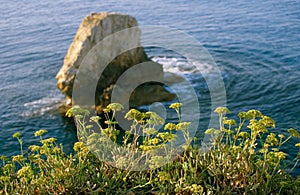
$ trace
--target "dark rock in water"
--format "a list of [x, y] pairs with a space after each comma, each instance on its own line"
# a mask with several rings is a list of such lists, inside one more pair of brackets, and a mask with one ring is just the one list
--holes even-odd
[[[84, 18], [64, 59], [64, 64], [56, 76], [57, 82], [57, 86], [65, 96], [70, 105], [72, 102], [73, 87], [76, 74], [82, 62], [87, 55], [97, 44], [110, 35], [129, 28], [138, 26], [136, 19], [128, 15], [113, 13], [94, 13]], [[140, 44], [140, 31], [137, 27], [138, 30], [132, 31], [127, 38], [136, 43], [139, 47], [132, 49], [120, 54], [115, 58], [106, 66], [99, 79], [95, 93], [95, 106], [99, 112], [110, 103], [111, 94], [116, 83], [119, 78], [125, 71], [138, 64], [147, 62], [150, 71], [156, 71], [154, 75], [158, 78], [163, 78], [163, 72], [162, 65], [151, 61], [147, 56], [143, 48]], [[130, 106], [133, 107], [150, 104], [157, 101], [170, 101], [175, 97], [159, 83], [149, 83], [138, 86], [129, 97]], [[109, 49], [110, 47], [105, 51], [98, 51], [88, 55], [92, 64], [98, 64], [103, 61], [98, 57], [97, 52], [108, 52], [104, 54], [110, 56], [112, 55]], [[119, 40], [112, 40], [110, 44], [112, 48], [116, 41], [121, 41]]]

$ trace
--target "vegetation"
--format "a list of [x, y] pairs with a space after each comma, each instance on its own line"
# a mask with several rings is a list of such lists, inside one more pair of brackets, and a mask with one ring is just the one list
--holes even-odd
[[[35, 131], [34, 136], [39, 137], [41, 142], [37, 145], [31, 145], [28, 151], [23, 151], [21, 134], [17, 132], [12, 136], [20, 142], [20, 154], [10, 158], [1, 156], [2, 164], [0, 171], [0, 194], [123, 194], [295, 194], [300, 191], [300, 178], [294, 178], [287, 173], [287, 168], [283, 166], [283, 159], [287, 156], [280, 148], [293, 137], [300, 139], [299, 133], [293, 129], [288, 130], [290, 136], [270, 132], [270, 128], [275, 128], [275, 122], [269, 117], [256, 110], [251, 110], [239, 113], [239, 119], [238, 123], [234, 120], [226, 118], [228, 108], [220, 107], [214, 111], [220, 115], [219, 129], [208, 129], [205, 133], [212, 138], [212, 148], [205, 153], [196, 145], [190, 145], [191, 140], [188, 130], [189, 123], [180, 121], [180, 103], [170, 105], [178, 114], [178, 123], [169, 123], [164, 126], [164, 131], [157, 131], [158, 126], [164, 124], [164, 120], [152, 112], [143, 113], [133, 109], [128, 112], [125, 117], [132, 122], [131, 129], [124, 134], [120, 146], [133, 152], [128, 153], [120, 151], [117, 144], [111, 145], [109, 141], [116, 143], [121, 134], [117, 129], [117, 123], [114, 119], [115, 113], [122, 109], [121, 104], [110, 104], [105, 111], [106, 115], [105, 128], [99, 124], [99, 117], [94, 116], [86, 120], [89, 115], [88, 111], [77, 108], [70, 109], [67, 114], [76, 118], [79, 138], [79, 142], [74, 144], [74, 154], [65, 154], [62, 145], [57, 144], [55, 138], [44, 138], [46, 130]], [[185, 143], [181, 145], [183, 152], [175, 157], [169, 156], [174, 153], [174, 145], [178, 137], [176, 132], [180, 131]], [[300, 154], [300, 149], [298, 155], [290, 166], [290, 171], [295, 167], [299, 160]], [[137, 166], [141, 167], [142, 171], [132, 171]], [[300, 148], [300, 142], [295, 146]], [[99, 131], [94, 130], [97, 125]], [[105, 158], [106, 161], [98, 160]]]

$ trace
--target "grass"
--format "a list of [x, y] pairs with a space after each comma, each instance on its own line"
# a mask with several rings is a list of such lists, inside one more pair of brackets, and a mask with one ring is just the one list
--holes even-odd
[[[116, 144], [120, 132], [117, 128], [117, 123], [114, 119], [115, 113], [123, 109], [120, 104], [110, 104], [105, 111], [105, 127], [100, 126], [98, 116], [89, 117], [89, 111], [78, 108], [73, 108], [68, 111], [67, 115], [75, 117], [78, 129], [79, 142], [74, 143], [74, 154], [65, 154], [62, 145], [57, 144], [55, 138], [43, 138], [47, 130], [40, 130], [35, 132], [34, 136], [39, 137], [41, 141], [36, 145], [31, 145], [28, 150], [24, 151], [22, 145], [22, 135], [18, 132], [12, 136], [20, 142], [20, 154], [10, 158], [1, 156], [2, 164], [0, 171], [0, 194], [297, 194], [300, 190], [300, 177], [296, 178], [292, 177], [287, 170], [291, 171], [299, 161], [300, 152], [289, 167], [283, 167], [283, 160], [287, 156], [280, 148], [293, 137], [299, 140], [300, 134], [295, 129], [288, 129], [290, 136], [270, 132], [275, 126], [274, 120], [256, 110], [238, 113], [239, 121], [226, 118], [228, 108], [220, 107], [214, 111], [219, 114], [219, 128], [206, 130], [206, 134], [210, 136], [212, 145], [210, 151], [204, 152], [196, 145], [190, 145], [192, 138], [188, 132], [189, 123], [180, 121], [180, 110], [181, 104], [176, 103], [169, 106], [178, 113], [178, 123], [165, 123], [163, 131], [157, 131], [158, 126], [164, 124], [164, 120], [152, 112], [144, 113], [134, 109], [130, 110], [125, 117], [132, 122], [131, 129], [124, 134], [120, 143]], [[175, 143], [179, 138], [178, 131], [184, 140], [179, 153], [175, 151]], [[126, 149], [121, 151], [119, 145]], [[294, 147], [300, 147], [299, 143]], [[134, 170], [138, 167], [139, 171]]]

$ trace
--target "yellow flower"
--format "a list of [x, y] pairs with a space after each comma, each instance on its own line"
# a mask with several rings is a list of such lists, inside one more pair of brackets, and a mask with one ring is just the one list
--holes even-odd
[[275, 128], [276, 126], [275, 121], [271, 118], [267, 116], [262, 116], [262, 119], [259, 121], [267, 127], [271, 127]]
[[158, 147], [156, 146], [148, 146], [142, 145], [138, 147], [140, 148], [140, 149], [144, 151], [149, 151], [154, 149]]
[[224, 122], [224, 124], [229, 125], [236, 126], [236, 121], [232, 119], [225, 119]]
[[8, 157], [6, 156], [0, 156], [0, 160], [5, 161], [9, 160], [8, 159]]
[[31, 145], [30, 147], [29, 145], [29, 149], [32, 151], [39, 151], [40, 147], [40, 146], [35, 145]]
[[54, 147], [53, 150], [54, 153], [60, 153], [61, 151], [61, 149], [57, 147]]
[[89, 110], [81, 108], [78, 106], [74, 106], [68, 110], [65, 116], [70, 117], [74, 116], [78, 116], [82, 114], [86, 116], [90, 114]]
[[232, 149], [235, 153], [241, 152], [242, 150], [241, 146], [233, 146]]
[[0, 176], [0, 181], [7, 182], [11, 181], [10, 180], [10, 177], [6, 176]]
[[292, 128], [289, 128], [288, 131], [291, 135], [292, 136], [298, 138], [300, 138], [300, 136], [299, 132]]
[[176, 125], [172, 123], [167, 123], [164, 128], [164, 130], [172, 130], [176, 129]]
[[219, 130], [217, 130], [213, 128], [210, 128], [206, 130], [205, 133], [205, 134], [214, 135], [220, 134], [222, 132]]
[[176, 134], [172, 134], [167, 132], [165, 133], [158, 133], [158, 135], [156, 135], [165, 141], [170, 142], [174, 140], [177, 136]]
[[236, 136], [238, 137], [245, 138], [249, 138], [250, 137], [249, 133], [245, 132], [241, 132]]
[[244, 112], [241, 112], [238, 114], [239, 118], [244, 119], [248, 119], [252, 117], [248, 114], [249, 113]]
[[90, 116], [90, 121], [97, 122], [95, 123], [100, 122], [98, 121], [102, 118], [98, 116], [92, 116], [91, 118]]
[[251, 128], [251, 131], [259, 133], [263, 132], [261, 133], [267, 133], [268, 131], [265, 125], [262, 123], [254, 119], [251, 119], [249, 125], [247, 126], [250, 130]]
[[152, 128], [145, 128], [143, 131], [144, 134], [149, 135], [154, 135], [158, 133], [158, 131], [156, 129]]
[[160, 171], [162, 172], [158, 172], [158, 177], [161, 182], [165, 181], [169, 181], [171, 178], [169, 173], [167, 172], [166, 172]]
[[276, 134], [272, 133], [271, 133], [267, 136], [266, 141], [266, 143], [270, 144], [272, 146], [277, 146], [278, 145], [278, 141], [276, 137]]
[[253, 110], [249, 110], [247, 113], [248, 116], [252, 118], [261, 117], [263, 117], [262, 113], [260, 111], [252, 109]]
[[174, 103], [170, 105], [169, 108], [174, 109], [180, 109], [178, 108], [182, 107], [182, 103]]
[[75, 152], [80, 151], [86, 151], [87, 149], [84, 143], [82, 142], [77, 142], [75, 143], [73, 148]]
[[181, 130], [186, 131], [189, 126], [190, 126], [191, 122], [180, 122], [182, 123], [178, 123], [176, 126], [176, 130]]
[[46, 130], [43, 129], [39, 130], [34, 133], [35, 137], [42, 136], [43, 134], [47, 132], [47, 130]]
[[147, 112], [144, 114], [150, 118], [147, 120], [148, 125], [149, 124], [160, 125], [161, 123], [161, 125], [165, 123], [165, 120], [159, 116], [159, 115], [154, 112]]
[[230, 110], [228, 108], [224, 107], [219, 107], [215, 109], [214, 112], [220, 114], [225, 114], [230, 113]]
[[128, 163], [128, 159], [125, 159], [127, 158], [120, 156], [122, 157], [118, 157], [116, 161], [116, 166], [120, 168], [125, 167]]
[[47, 138], [49, 139], [45, 139], [41, 141], [42, 144], [53, 143], [56, 141], [56, 138]]
[[287, 154], [283, 152], [276, 152], [275, 155], [277, 158], [281, 160], [282, 159], [286, 158]]
[[30, 160], [34, 163], [37, 164], [42, 164], [40, 163], [44, 160], [42, 160], [40, 154], [34, 154], [36, 155], [31, 155], [30, 159], [31, 158]]
[[199, 194], [197, 193], [202, 194], [204, 190], [204, 189], [201, 185], [193, 184], [190, 186], [189, 187], [190, 191], [194, 193], [196, 193]]
[[150, 139], [148, 143], [154, 145], [156, 145], [160, 142], [162, 141], [158, 138], [152, 138], [154, 139]]
[[255, 154], [255, 151], [252, 147], [251, 149], [250, 147], [249, 152], [251, 155]]
[[29, 166], [24, 166], [26, 167], [22, 167], [17, 173], [17, 177], [19, 178], [24, 177], [30, 175], [29, 172], [31, 171], [31, 167]]
[[161, 156], [152, 156], [152, 157], [149, 161], [150, 165], [149, 163], [149, 168], [151, 169], [158, 168], [156, 167], [161, 166], [166, 163], [166, 161], [165, 157]]
[[23, 160], [24, 160], [26, 159], [22, 156], [24, 155], [17, 155], [12, 157], [12, 162], [19, 162]]
[[20, 132], [17, 132], [13, 134], [13, 138], [19, 138], [21, 136]]
[[278, 137], [282, 139], [285, 137], [283, 134], [279, 134]]
[[130, 110], [126, 113], [125, 118], [128, 120], [134, 120], [138, 122], [143, 120], [145, 116], [144, 114], [139, 111], [135, 109], [132, 109]]
[[112, 103], [108, 105], [107, 108], [111, 110], [118, 111], [122, 110], [123, 109], [125, 108], [120, 104], [118, 103]]

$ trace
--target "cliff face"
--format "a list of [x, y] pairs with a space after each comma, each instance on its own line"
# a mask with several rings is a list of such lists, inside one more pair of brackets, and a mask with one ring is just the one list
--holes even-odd
[[[94, 13], [84, 18], [64, 59], [64, 64], [56, 76], [57, 82], [57, 86], [66, 97], [69, 103], [71, 103], [73, 86], [76, 74], [83, 60], [90, 51], [95, 46], [106, 37], [112, 34], [138, 25], [136, 19], [128, 15], [113, 13], [104, 13]], [[110, 97], [115, 83], [122, 74], [131, 67], [144, 62], [148, 62], [148, 66], [153, 66], [158, 77], [163, 77], [163, 70], [161, 65], [150, 61], [147, 56], [142, 46], [140, 46], [140, 31], [136, 30], [127, 35], [138, 47], [127, 51], [118, 56], [107, 65], [100, 78], [99, 77], [97, 88], [95, 92], [95, 104], [100, 110], [108, 104], [110, 103]], [[137, 106], [149, 104], [155, 101], [167, 101], [175, 97], [160, 85], [151, 83], [139, 86], [132, 94], [130, 100], [131, 106]], [[98, 64], [102, 62], [96, 57], [90, 60], [96, 59], [91, 63]], [[115, 41], [119, 41], [114, 39], [107, 47], [113, 47]], [[156, 91], [156, 95], [152, 93]]]

